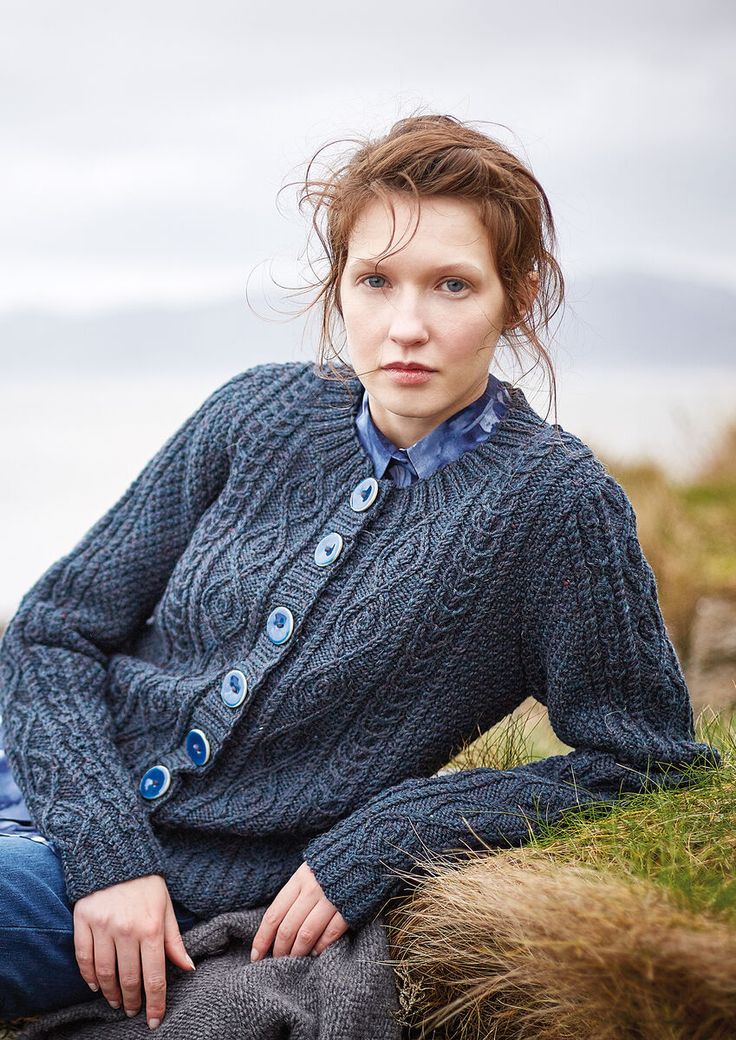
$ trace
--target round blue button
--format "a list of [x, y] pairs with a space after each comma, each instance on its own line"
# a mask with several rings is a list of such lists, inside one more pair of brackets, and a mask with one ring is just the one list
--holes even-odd
[[139, 786], [139, 790], [141, 794], [145, 799], [150, 800], [158, 798], [168, 790], [171, 780], [171, 775], [169, 770], [166, 766], [160, 765], [155, 765], [147, 770], [141, 779]]
[[332, 532], [321, 539], [315, 548], [314, 559], [316, 564], [321, 567], [327, 566], [336, 560], [343, 548], [343, 537], [337, 532]]
[[294, 620], [291, 611], [286, 607], [277, 607], [271, 613], [268, 618], [266, 627], [269, 638], [276, 644], [284, 643], [291, 636], [294, 626]]
[[201, 766], [205, 764], [211, 756], [211, 749], [208, 739], [203, 731], [195, 728], [188, 732], [185, 739], [185, 750], [195, 765]]
[[244, 700], [247, 693], [247, 680], [245, 675], [238, 669], [233, 669], [226, 674], [222, 682], [221, 689], [221, 698], [226, 705], [231, 708], [237, 708]]
[[377, 497], [379, 486], [377, 480], [373, 477], [366, 477], [358, 483], [351, 493], [350, 500], [350, 505], [353, 511], [363, 511], [371, 506]]

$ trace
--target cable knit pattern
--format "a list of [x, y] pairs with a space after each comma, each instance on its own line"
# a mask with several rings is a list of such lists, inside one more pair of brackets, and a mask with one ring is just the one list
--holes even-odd
[[[220, 386], [165, 444], [114, 506], [26, 593], [0, 644], [6, 754], [34, 821], [61, 855], [70, 902], [109, 884], [155, 872], [165, 876], [172, 896], [201, 916], [267, 904], [305, 858], [328, 896], [354, 929], [364, 925], [407, 886], [403, 871], [419, 872], [422, 852], [523, 843], [538, 819], [550, 819], [586, 800], [610, 800], [647, 782], [680, 783], [677, 767], [696, 760], [719, 766], [718, 750], [695, 742], [689, 693], [659, 610], [655, 578], [639, 546], [634, 512], [623, 490], [579, 437], [545, 422], [510, 383], [511, 405], [485, 442], [405, 488], [381, 477], [375, 502], [362, 512], [351, 509], [350, 493], [373, 469], [354, 429], [362, 384], [326, 381], [309, 361], [256, 365]], [[573, 752], [507, 770], [477, 769], [435, 774], [471, 738], [500, 720], [531, 694], [547, 704], [552, 725]], [[147, 769], [160, 763], [170, 770], [171, 786], [155, 800], [144, 800], [137, 785]], [[248, 677], [248, 697], [232, 709], [219, 696], [224, 675], [236, 667]], [[294, 631], [282, 645], [270, 640], [265, 621], [276, 606], [290, 608]], [[193, 726], [207, 734], [212, 757], [197, 766], [184, 750], [185, 737]], [[343, 536], [342, 552], [326, 567], [315, 564], [315, 546], [331, 531]]]

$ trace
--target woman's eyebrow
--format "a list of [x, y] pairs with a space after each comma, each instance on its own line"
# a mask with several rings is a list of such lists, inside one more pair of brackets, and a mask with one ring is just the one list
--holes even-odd
[[[433, 266], [427, 269], [426, 273], [433, 275], [449, 270], [458, 271], [463, 271], [478, 279], [482, 278], [482, 271], [475, 265], [467, 261], [461, 260], [455, 261], [449, 260]], [[385, 260], [381, 261], [376, 265], [375, 261], [371, 258], [355, 258], [347, 262], [347, 268], [350, 270], [368, 265], [382, 267], [391, 267], [390, 260]]]

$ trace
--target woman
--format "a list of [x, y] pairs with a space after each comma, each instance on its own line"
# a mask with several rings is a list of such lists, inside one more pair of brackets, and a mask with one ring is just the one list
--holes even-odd
[[[329, 262], [317, 296], [323, 315], [320, 363], [257, 364], [219, 387], [158, 452], [118, 502], [24, 597], [0, 647], [5, 738], [8, 761], [29, 809], [28, 828], [46, 841], [0, 840], [2, 924], [20, 947], [0, 971], [0, 1003], [17, 1015], [93, 996], [88, 987], [135, 1015], [145, 995], [147, 1019], [154, 1029], [165, 1012], [165, 958], [190, 969], [179, 927], [226, 910], [267, 905], [251, 956], [314, 954], [375, 917], [434, 853], [522, 844], [536, 824], [586, 801], [610, 801], [649, 782], [682, 784], [691, 763], [721, 764], [718, 750], [695, 742], [689, 693], [659, 609], [655, 577], [639, 546], [634, 511], [623, 490], [581, 440], [538, 416], [520, 389], [488, 373], [498, 343], [529, 346], [550, 363], [539, 335], [563, 301], [563, 280], [553, 253], [554, 226], [546, 195], [528, 168], [498, 142], [448, 116], [417, 116], [398, 122], [383, 139], [365, 143], [337, 170], [303, 188]], [[437, 771], [471, 738], [503, 718], [531, 694], [547, 705], [552, 726], [573, 751], [507, 770]], [[333, 323], [344, 323], [352, 367], [323, 365]], [[41, 995], [35, 980], [50, 957], [48, 937], [31, 931], [57, 928], [53, 991]]]

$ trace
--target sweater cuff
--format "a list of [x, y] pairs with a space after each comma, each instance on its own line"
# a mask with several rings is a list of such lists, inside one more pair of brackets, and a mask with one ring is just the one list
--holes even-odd
[[323, 835], [309, 843], [303, 852], [303, 857], [315, 876], [328, 900], [334, 904], [351, 929], [357, 931], [372, 921], [388, 898], [400, 891], [403, 886], [401, 880], [396, 877], [386, 881], [379, 887], [373, 871], [363, 866], [345, 862], [343, 847], [332, 829], [328, 836]]
[[404, 896], [419, 879], [421, 868], [411, 848], [405, 848], [411, 842], [411, 826], [407, 816], [411, 794], [418, 781], [411, 778], [381, 793], [370, 802], [341, 819], [326, 831], [314, 837], [305, 847], [302, 854], [328, 899], [333, 903], [352, 929], [357, 930], [374, 920], [390, 900]]
[[52, 844], [62, 863], [66, 892], [70, 904], [100, 889], [140, 877], [153, 874], [165, 875], [164, 855], [146, 817], [141, 815], [140, 809], [126, 813], [108, 803], [89, 807], [55, 805], [44, 817], [38, 829]]

